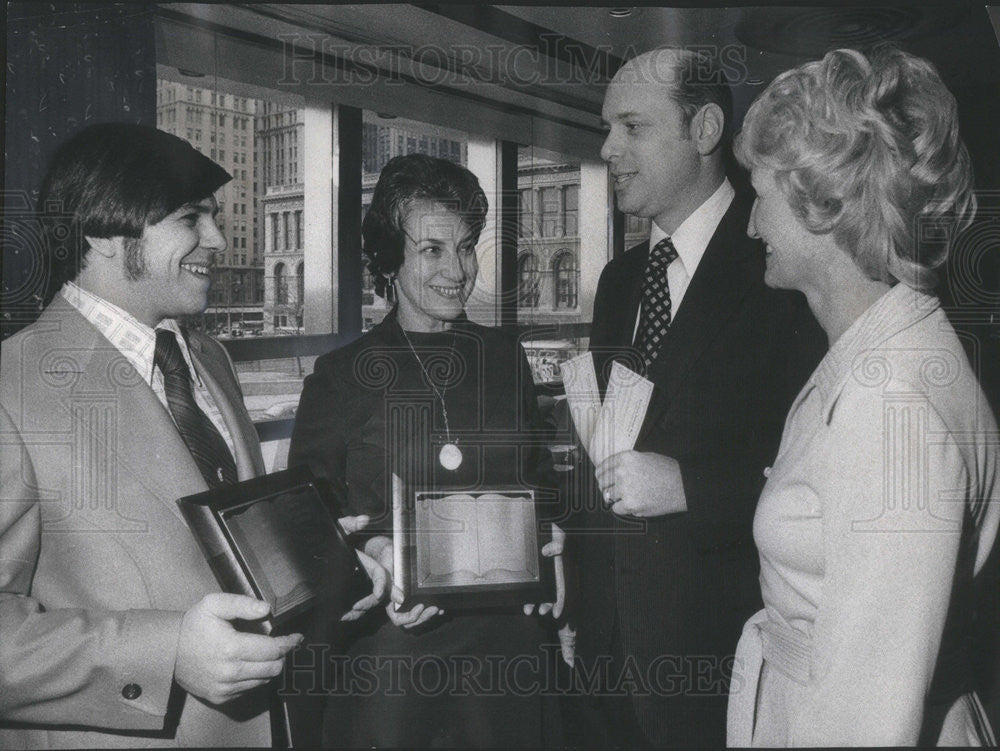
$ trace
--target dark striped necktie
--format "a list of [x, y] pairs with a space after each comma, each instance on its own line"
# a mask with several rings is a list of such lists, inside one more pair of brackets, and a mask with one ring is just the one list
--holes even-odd
[[642, 299], [642, 313], [636, 337], [635, 346], [643, 356], [647, 371], [656, 357], [671, 322], [671, 300], [667, 277], [667, 268], [678, 256], [678, 252], [669, 238], [664, 238], [651, 249], [646, 269]]
[[189, 369], [173, 332], [157, 328], [154, 364], [162, 371], [166, 398], [177, 428], [208, 485], [212, 488], [237, 482], [238, 477], [234, 459], [224, 439], [212, 422], [198, 406], [194, 397]]

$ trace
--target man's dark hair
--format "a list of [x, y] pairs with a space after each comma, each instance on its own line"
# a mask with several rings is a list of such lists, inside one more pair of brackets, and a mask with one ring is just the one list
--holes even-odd
[[411, 154], [390, 159], [381, 172], [372, 197], [372, 203], [362, 223], [362, 248], [368, 260], [368, 268], [373, 277], [377, 294], [384, 296], [391, 275], [395, 274], [402, 264], [405, 241], [404, 225], [409, 204], [415, 200], [426, 199], [440, 203], [461, 216], [468, 227], [475, 243], [483, 229], [488, 208], [488, 201], [475, 175], [466, 168], [447, 160], [416, 154]]
[[[38, 211], [47, 229], [47, 250], [51, 267], [48, 296], [49, 300], [65, 281], [75, 279], [83, 264], [87, 246], [84, 236], [140, 238], [146, 225], [155, 224], [185, 204], [206, 198], [231, 179], [231, 175], [220, 166], [197, 151], [183, 139], [148, 126], [122, 123], [105, 123], [86, 127], [60, 146], [51, 161], [39, 192]], [[70, 223], [68, 236], [64, 224], [53, 226], [44, 218], [56, 215], [66, 217]]]

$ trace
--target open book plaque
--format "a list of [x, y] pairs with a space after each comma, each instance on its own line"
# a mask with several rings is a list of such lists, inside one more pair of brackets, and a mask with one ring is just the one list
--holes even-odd
[[394, 579], [403, 590], [405, 599], [401, 609], [408, 609], [419, 603], [454, 609], [491, 607], [549, 600], [550, 580], [540, 554], [534, 494], [531, 489], [511, 488], [470, 491], [421, 490], [404, 495], [397, 480], [394, 489], [394, 540], [396, 553]]

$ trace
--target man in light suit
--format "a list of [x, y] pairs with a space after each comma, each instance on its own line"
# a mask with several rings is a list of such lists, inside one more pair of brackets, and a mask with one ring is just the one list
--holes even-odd
[[[681, 49], [661, 49], [635, 57], [618, 71], [607, 90], [602, 114], [609, 131], [601, 155], [609, 166], [620, 211], [653, 220], [650, 239], [607, 264], [597, 288], [590, 344], [603, 388], [613, 358], [642, 373], [654, 384], [653, 396], [634, 450], [615, 454], [594, 469], [599, 496], [584, 516], [588, 534], [577, 534], [573, 551], [581, 560], [577, 661], [591, 675], [601, 659], [610, 658], [610, 669], [591, 691], [590, 706], [603, 721], [583, 742], [640, 746], [724, 746], [726, 700], [734, 650], [744, 620], [759, 607], [758, 564], [750, 527], [765, 471], [775, 454], [788, 407], [821, 355], [826, 342], [801, 298], [768, 289], [763, 282], [764, 248], [746, 235], [752, 199], [735, 191], [726, 176], [724, 155], [731, 126], [731, 94], [711, 56]], [[650, 248], [664, 251], [663, 266], [652, 262]], [[652, 311], [666, 299], [665, 316], [657, 321]]]
[[[251, 478], [264, 472], [259, 444], [227, 352], [210, 337], [180, 329], [175, 317], [202, 312], [208, 300], [209, 266], [227, 244], [217, 225], [214, 192], [231, 178], [222, 168], [174, 136], [143, 126], [109, 124], [87, 127], [59, 149], [42, 186], [39, 208], [67, 219], [51, 228], [50, 262], [56, 284], [65, 282], [37, 321], [2, 344], [0, 368], [0, 747], [271, 746], [270, 683], [282, 670], [285, 655], [302, 640], [299, 634], [271, 637], [237, 631], [233, 621], [264, 618], [269, 606], [249, 597], [223, 594], [174, 501], [222, 483]], [[179, 366], [190, 414], [214, 448], [206, 452], [190, 441], [188, 421], [177, 412], [168, 371]], [[173, 362], [161, 357], [161, 339]]]

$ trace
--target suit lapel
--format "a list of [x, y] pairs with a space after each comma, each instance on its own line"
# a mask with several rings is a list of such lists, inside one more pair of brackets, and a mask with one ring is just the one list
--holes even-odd
[[645, 271], [649, 253], [649, 246], [647, 241], [636, 248], [629, 258], [632, 267], [628, 270], [627, 285], [623, 291], [624, 295], [621, 305], [615, 309], [618, 311], [615, 340], [627, 347], [631, 345], [635, 328], [635, 324], [641, 302], [643, 284], [645, 280]]
[[[135, 371], [116, 348], [72, 306], [58, 299], [50, 308], [53, 317], [59, 320], [59, 332], [56, 336], [80, 354], [74, 359], [80, 368], [66, 393], [66, 409], [73, 411], [75, 428], [88, 436], [96, 451], [106, 457], [107, 466], [119, 474], [126, 474], [183, 521], [175, 502], [178, 497], [208, 490], [196, 464], [168, 413], [149, 386]], [[113, 404], [114, 423], [110, 434], [103, 422], [103, 412], [93, 410], [94, 404]]]
[[594, 321], [590, 346], [595, 360], [595, 370], [602, 395], [607, 385], [606, 376], [610, 369], [610, 360], [618, 360], [631, 369], [636, 370], [641, 369], [641, 361], [636, 360], [636, 353], [631, 346], [641, 298], [649, 247], [647, 242], [630, 249], [622, 258], [622, 265], [613, 281], [612, 292], [616, 299], [607, 307], [602, 321]]
[[710, 242], [683, 299], [682, 303], [647, 377], [657, 386], [652, 404], [644, 424], [643, 434], [658, 421], [659, 416], [669, 405], [702, 354], [737, 312], [755, 277], [760, 260], [757, 253], [757, 243], [746, 236], [747, 206], [738, 196], [724, 216]]

